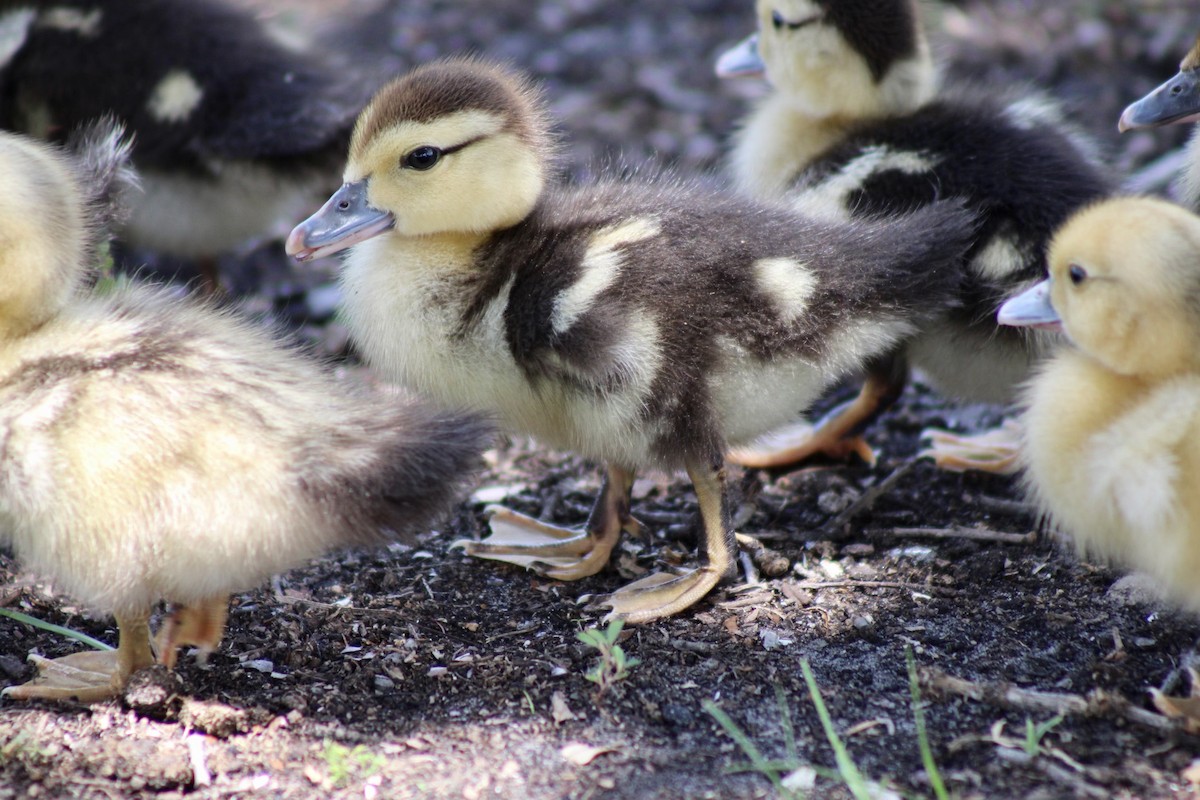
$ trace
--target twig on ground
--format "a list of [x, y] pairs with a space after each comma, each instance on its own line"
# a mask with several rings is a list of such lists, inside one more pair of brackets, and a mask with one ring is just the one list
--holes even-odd
[[815, 581], [799, 581], [794, 584], [795, 588], [802, 589], [849, 588], [894, 588], [927, 593], [933, 592], [956, 595], [962, 591], [946, 587], [896, 581], [880, 581], [847, 579], [845, 580]]
[[1086, 696], [1024, 689], [1003, 681], [980, 683], [955, 677], [935, 668], [924, 667], [919, 670], [920, 684], [923, 690], [961, 696], [980, 702], [1017, 710], [1074, 716], [1113, 716], [1166, 733], [1184, 730], [1184, 726], [1177, 721], [1133, 705], [1125, 697], [1096, 690]]
[[916, 459], [910, 459], [902, 464], [881, 481], [868, 489], [856, 500], [825, 525], [825, 530], [835, 534], [860, 514], [871, 509], [878, 500], [889, 491], [916, 465]]
[[1008, 544], [1035, 544], [1039, 538], [1036, 532], [1020, 534], [996, 531], [979, 527], [967, 528], [959, 527], [941, 528], [915, 527], [913, 528], [896, 528], [885, 531], [890, 534], [899, 537], [950, 539], [963, 539], [977, 541]]
[[1032, 503], [1018, 500], [1014, 500], [982, 494], [976, 495], [965, 495], [964, 499], [968, 502], [982, 507], [988, 510], [1016, 515], [1021, 514], [1033, 514], [1037, 512], [1037, 507]]

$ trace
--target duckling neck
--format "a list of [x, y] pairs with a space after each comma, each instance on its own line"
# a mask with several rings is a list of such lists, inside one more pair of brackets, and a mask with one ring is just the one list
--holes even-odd
[[775, 200], [783, 197], [801, 172], [820, 155], [845, 136], [856, 122], [854, 118], [835, 115], [819, 116], [810, 114], [798, 108], [785, 94], [777, 92], [765, 97], [736, 135], [730, 161], [732, 176], [737, 190], [747, 197], [764, 200]]
[[[386, 378], [425, 392], [446, 404], [488, 407], [484, 399], [475, 396], [510, 359], [503, 330], [503, 309], [509, 284], [503, 276], [488, 275], [476, 265], [475, 254], [490, 234], [406, 236], [391, 233], [362, 243], [351, 250], [341, 273], [343, 319], [367, 361]], [[467, 325], [474, 325], [468, 336]]]
[[1200, 214], [1200, 125], [1195, 125], [1186, 150], [1187, 156], [1180, 182], [1181, 194], [1181, 202], [1195, 212]]

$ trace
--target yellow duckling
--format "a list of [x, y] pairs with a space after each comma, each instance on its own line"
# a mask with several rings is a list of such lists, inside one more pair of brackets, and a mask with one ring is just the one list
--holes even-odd
[[492, 411], [512, 429], [606, 464], [606, 482], [584, 531], [568, 531], [504, 510], [493, 515], [490, 540], [462, 543], [471, 554], [524, 564], [558, 579], [578, 579], [603, 569], [622, 531], [638, 530], [629, 508], [634, 471], [648, 467], [686, 469], [694, 485], [704, 529], [702, 565], [676, 575], [656, 573], [603, 599], [615, 617], [638, 623], [676, 613], [697, 601], [734, 569], [734, 542], [722, 496], [725, 445], [748, 441], [790, 418], [833, 382], [894, 343], [953, 294], [956, 259], [973, 233], [973, 220], [956, 205], [938, 204], [904, 220], [824, 224], [777, 207], [708, 192], [673, 180], [622, 180], [575, 187], [549, 182], [555, 151], [540, 95], [522, 75], [473, 59], [430, 63], [383, 87], [358, 119], [341, 190], [289, 236], [288, 251], [303, 260], [353, 247], [341, 273], [344, 318], [366, 359], [384, 374], [446, 403]]
[[65, 592], [116, 615], [120, 633], [117, 651], [38, 660], [41, 676], [28, 684], [3, 690], [8, 697], [97, 700], [118, 692], [132, 672], [154, 662], [147, 620], [155, 603], [164, 598], [184, 607], [162, 628], [158, 658], [170, 666], [180, 644], [214, 648], [222, 635], [227, 596], [333, 548], [376, 542], [423, 528], [449, 505], [461, 476], [485, 445], [485, 429], [474, 416], [437, 413], [399, 397], [349, 394], [314, 362], [249, 322], [198, 303], [180, 303], [158, 288], [127, 283], [102, 296], [82, 288], [97, 232], [88, 222], [105, 183], [118, 175], [126, 153], [116, 129], [93, 134], [78, 161], [49, 146], [12, 134], [0, 134], [0, 269], [0, 444], [4, 467], [0, 483], [0, 538], [26, 566], [50, 575]]
[[1153, 575], [1174, 598], [1193, 609], [1200, 609], [1200, 468], [1200, 264], [1200, 218], [1163, 200], [1126, 198], [1106, 201], [1078, 213], [1056, 234], [1050, 250], [1050, 279], [1004, 304], [998, 319], [1007, 325], [1060, 325], [1071, 343], [1041, 366], [1024, 392], [1026, 480], [1034, 498], [1072, 536], [1081, 551], [1123, 563]]
[[[892, 353], [871, 363], [860, 396], [790, 447], [746, 450], [734, 458], [749, 466], [781, 466], [822, 454], [838, 457], [855, 451], [872, 460], [872, 450], [856, 435], [900, 396], [913, 363], [948, 397], [964, 401], [1006, 403], [1053, 340], [1048, 335], [998, 328], [994, 316], [1001, 303], [1045, 276], [1045, 252], [1052, 233], [1076, 209], [1110, 193], [1110, 181], [1096, 158], [1096, 146], [1070, 124], [1057, 104], [1039, 95], [978, 86], [941, 86], [914, 0], [757, 0], [758, 33], [723, 56], [716, 69], [723, 76], [764, 73], [772, 89], [743, 121], [730, 155], [732, 179], [742, 193], [759, 199], [784, 199], [801, 211], [844, 220], [907, 212], [941, 198], [959, 198], [980, 217], [980, 232], [964, 254], [958, 304], [948, 308]], [[988, 441], [935, 434], [935, 456], [944, 467], [1005, 469], [1013, 463], [1014, 443], [990, 433]]]

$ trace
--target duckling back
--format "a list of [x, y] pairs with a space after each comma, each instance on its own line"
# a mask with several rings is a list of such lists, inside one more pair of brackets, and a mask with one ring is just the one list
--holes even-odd
[[483, 446], [486, 430], [477, 418], [435, 412], [405, 396], [350, 392], [297, 351], [283, 349], [269, 332], [210, 308], [182, 305], [164, 290], [130, 285], [102, 298], [85, 298], [65, 309], [57, 319], [6, 350], [0, 375], [0, 437], [5, 443], [7, 468], [3, 504], [18, 557], [58, 577], [65, 590], [105, 608], [140, 608], [162, 597], [185, 603], [253, 586], [265, 577], [333, 548], [379, 543], [423, 529], [446, 509]]

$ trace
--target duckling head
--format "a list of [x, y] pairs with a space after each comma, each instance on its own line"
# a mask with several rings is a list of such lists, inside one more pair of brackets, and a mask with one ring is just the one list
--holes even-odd
[[0, 206], [0, 295], [0, 339], [12, 339], [38, 327], [58, 313], [76, 289], [86, 273], [85, 260], [89, 245], [88, 238], [89, 216], [85, 200], [68, 159], [52, 147], [15, 134], [0, 133]]
[[1200, 218], [1166, 201], [1147, 198], [1121, 198], [1100, 203], [1078, 212], [1055, 235], [1049, 251], [1050, 278], [1004, 304], [999, 313], [999, 322], [1011, 325], [1046, 326], [1061, 321], [1062, 330], [1081, 351], [1117, 374], [1153, 379], [1200, 368], [1195, 342], [1200, 333]]
[[1179, 73], [1124, 110], [1118, 124], [1119, 131], [1200, 121], [1200, 36], [1196, 43], [1181, 62]]
[[926, 40], [921, 29], [915, 0], [757, 0], [758, 33], [721, 56], [716, 71], [722, 78], [760, 73], [799, 110], [814, 117], [870, 117], [911, 111], [932, 97], [934, 89], [934, 72]]
[[524, 77], [498, 64], [462, 58], [429, 63], [384, 86], [360, 114], [351, 141], [343, 185], [318, 212], [295, 228], [287, 241], [287, 252], [302, 261], [332, 253], [390, 230], [407, 237], [447, 234], [477, 235], [509, 227], [523, 220], [535, 207], [555, 158], [555, 147], [539, 91]]

